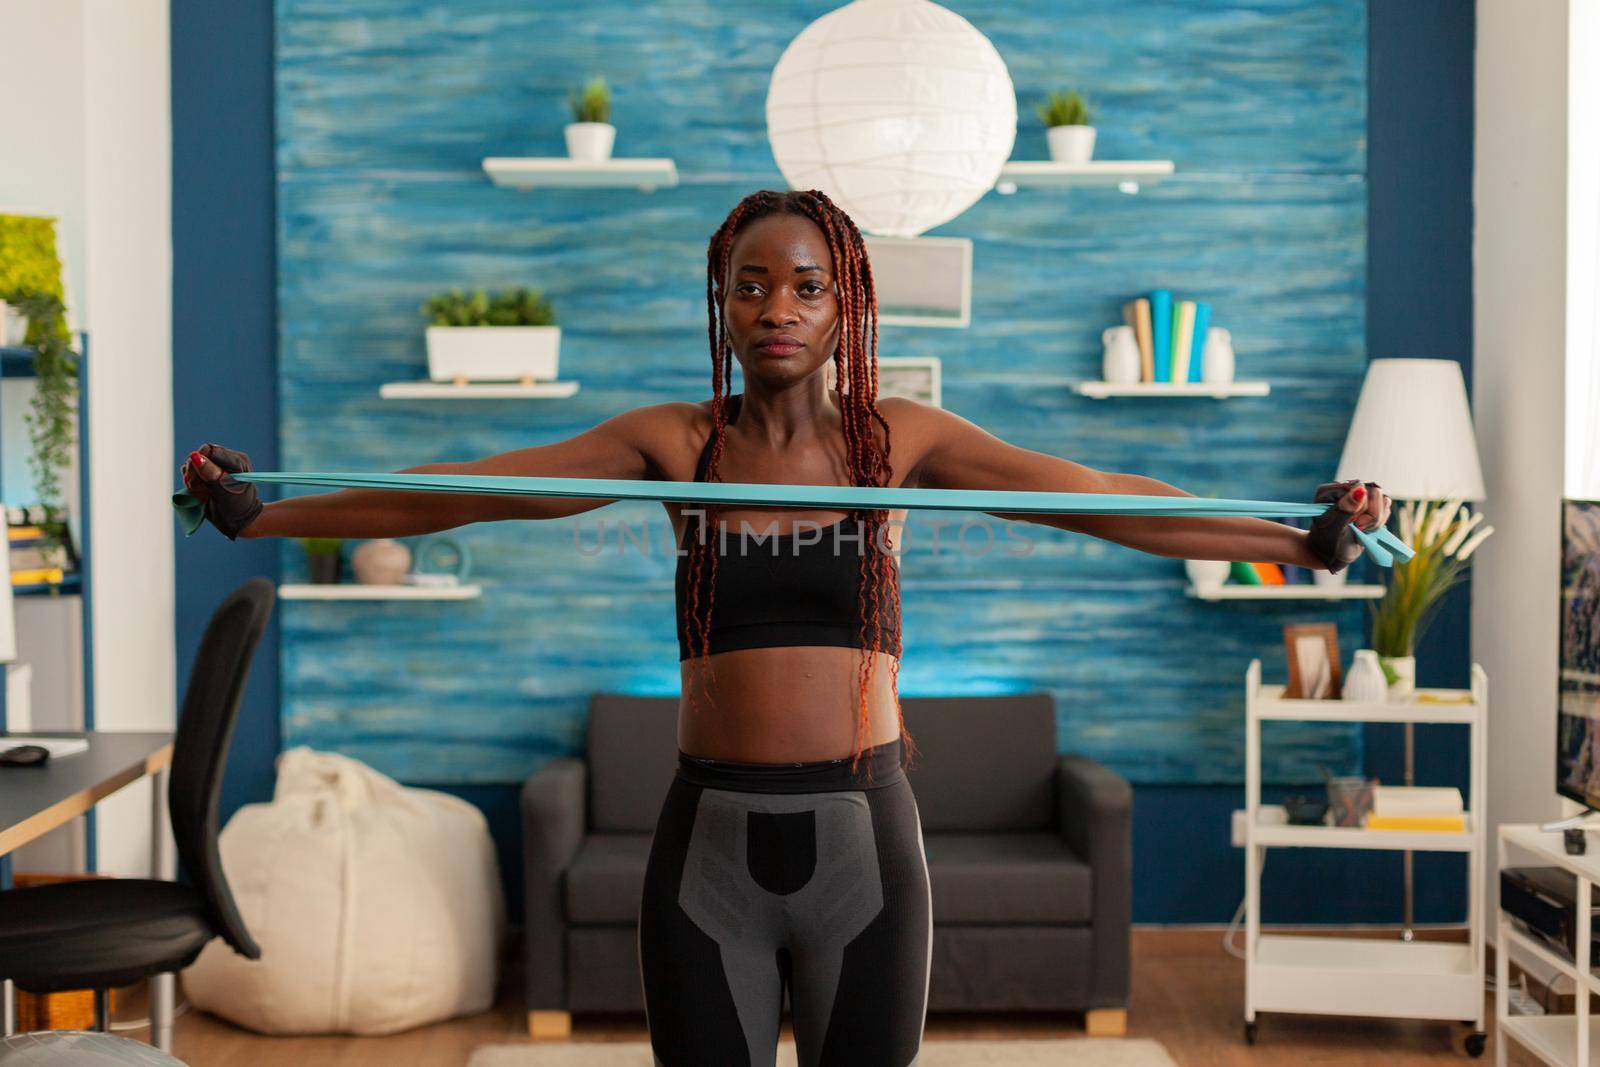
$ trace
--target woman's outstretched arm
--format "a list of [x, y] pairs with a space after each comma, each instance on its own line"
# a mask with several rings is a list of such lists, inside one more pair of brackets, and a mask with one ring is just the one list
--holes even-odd
[[[238, 537], [321, 537], [372, 538], [425, 534], [483, 521], [566, 517], [601, 507], [613, 501], [372, 489], [346, 489], [292, 497], [264, 504], [259, 514], [238, 532]], [[628, 410], [566, 440], [457, 463], [433, 463], [404, 469], [401, 473], [570, 477], [636, 479], [660, 476], [657, 460], [661, 447], [685, 426], [693, 404], [662, 404]], [[186, 461], [183, 474], [192, 491], [203, 497], [226, 473], [214, 460], [205, 460], [194, 471]], [[226, 464], [225, 452], [215, 456]], [[201, 449], [203, 457], [215, 450]], [[255, 486], [235, 481], [234, 486]]]
[[[926, 488], [983, 489], [1192, 497], [1191, 493], [1147, 476], [1100, 471], [1066, 459], [1009, 444], [957, 414], [910, 401], [889, 398], [879, 403], [891, 424], [893, 456], [910, 455], [914, 460], [906, 484]], [[1084, 533], [1156, 555], [1187, 559], [1247, 560], [1328, 569], [1329, 565], [1309, 547], [1307, 534], [1277, 521], [1252, 517], [1049, 514], [1005, 514], [996, 517], [1029, 521]], [[1357, 515], [1352, 521], [1368, 530], [1387, 521], [1391, 505], [1381, 492], [1351, 493], [1341, 493], [1338, 506]]]

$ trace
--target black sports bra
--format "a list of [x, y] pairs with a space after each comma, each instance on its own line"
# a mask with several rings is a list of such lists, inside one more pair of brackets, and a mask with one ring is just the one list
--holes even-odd
[[[709, 654], [740, 649], [785, 646], [822, 646], [861, 647], [860, 567], [867, 534], [863, 522], [849, 517], [824, 527], [804, 522], [789, 534], [768, 533], [767, 525], [778, 526], [777, 512], [768, 517], [747, 521], [749, 533], [725, 527], [715, 539], [717, 570], [709, 635]], [[686, 504], [675, 581], [680, 662], [691, 656], [685, 613], [689, 583], [689, 548], [701, 532], [705, 516]], [[890, 563], [890, 578], [877, 619], [868, 618], [866, 647], [898, 656], [901, 652], [898, 566]], [[709, 436], [699, 458], [694, 480], [703, 481], [709, 461], [711, 440]], [[741, 394], [730, 396], [730, 420], [737, 416]], [[707, 602], [707, 574], [702, 574], [700, 604]]]

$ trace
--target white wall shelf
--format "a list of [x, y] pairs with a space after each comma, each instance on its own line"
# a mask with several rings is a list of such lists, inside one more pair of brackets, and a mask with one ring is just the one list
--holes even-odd
[[1380, 599], [1384, 593], [1384, 586], [1377, 584], [1347, 584], [1332, 586], [1322, 586], [1314, 583], [1252, 586], [1243, 584], [1225, 583], [1219, 586], [1200, 589], [1191, 584], [1185, 585], [1185, 592], [1188, 597], [1206, 601], [1245, 600], [1327, 600]]
[[1175, 168], [1171, 160], [1096, 160], [1080, 164], [1063, 163], [1050, 160], [1012, 160], [1003, 165], [995, 190], [1004, 195], [1009, 195], [1021, 187], [1114, 186], [1127, 193], [1137, 193], [1142, 185], [1152, 184], [1173, 173]]
[[380, 386], [379, 394], [382, 399], [408, 400], [431, 399], [562, 399], [571, 397], [579, 391], [578, 381], [492, 382], [459, 382], [418, 381], [386, 383]]
[[621, 188], [633, 187], [645, 192], [678, 185], [678, 177], [674, 161], [669, 158], [615, 158], [599, 161], [576, 160], [566, 157], [486, 157], [481, 165], [495, 185], [523, 190], [545, 187]]
[[[1246, 889], [1244, 1027], [1247, 1042], [1254, 1044], [1259, 1011], [1471, 1021], [1475, 1031], [1465, 1041], [1469, 1055], [1481, 1055], [1485, 1047], [1483, 994], [1485, 958], [1483, 903], [1485, 848], [1484, 819], [1469, 811], [1465, 831], [1456, 832], [1393, 831], [1326, 825], [1289, 825], [1283, 807], [1261, 804], [1262, 721], [1452, 722], [1466, 726], [1469, 734], [1469, 790], [1471, 807], [1482, 804], [1486, 779], [1484, 736], [1487, 706], [1487, 678], [1480, 664], [1471, 666], [1471, 690], [1428, 689], [1404, 701], [1369, 702], [1283, 699], [1283, 685], [1262, 686], [1260, 659], [1254, 659], [1246, 672], [1244, 853]], [[1467, 910], [1464, 943], [1268, 935], [1261, 933], [1261, 873], [1267, 848], [1330, 848], [1457, 852], [1467, 856]], [[1417, 702], [1424, 693], [1431, 700], [1470, 701], [1463, 703]]]
[[[1585, 1067], [1600, 1048], [1600, 1018], [1589, 1011], [1589, 995], [1574, 997], [1575, 1013], [1537, 1016], [1514, 1016], [1509, 1013], [1509, 965], [1513, 958], [1532, 959], [1566, 977], [1587, 994], [1600, 994], [1600, 980], [1589, 966], [1580, 966], [1573, 960], [1522, 932], [1503, 909], [1498, 915], [1497, 934], [1495, 1011], [1499, 1032], [1537, 1055], [1543, 1062], [1561, 1067]], [[1544, 831], [1533, 825], [1502, 824], [1497, 830], [1497, 869], [1526, 864], [1523, 855], [1532, 854], [1540, 866], [1555, 866], [1575, 876], [1577, 928], [1573, 939], [1578, 946], [1590, 946], [1593, 935], [1591, 918], [1594, 886], [1600, 879], [1600, 857], [1592, 851], [1582, 855], [1567, 855], [1561, 831]], [[1584, 948], [1579, 955], [1587, 963], [1588, 951]]]
[[482, 586], [475, 584], [447, 585], [412, 585], [406, 584], [386, 585], [343, 582], [339, 583], [286, 583], [279, 586], [279, 597], [284, 600], [321, 601], [461, 601], [479, 599], [482, 594]]
[[1080, 395], [1096, 399], [1115, 397], [1207, 397], [1220, 400], [1232, 397], [1259, 397], [1269, 395], [1270, 383], [1263, 381], [1238, 381], [1223, 383], [1187, 382], [1157, 382], [1122, 384], [1086, 380], [1073, 383], [1073, 390]]

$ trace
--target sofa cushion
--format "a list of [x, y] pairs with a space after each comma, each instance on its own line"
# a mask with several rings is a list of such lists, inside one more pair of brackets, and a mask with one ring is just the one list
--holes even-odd
[[591, 697], [587, 744], [590, 790], [590, 825], [593, 830], [650, 833], [655, 828], [663, 801], [677, 768], [677, 698], [634, 696], [601, 692]]
[[905, 725], [921, 752], [909, 773], [924, 832], [1047, 831], [1056, 830], [1057, 731], [1054, 700], [1049, 692], [989, 696], [904, 698], [901, 703]]
[[1059, 835], [1037, 833], [1003, 834], [926, 833], [924, 839], [932, 889], [933, 915], [935, 923], [1011, 924], [1088, 923], [1091, 913], [1092, 876], [1089, 867], [1067, 849]]
[[572, 923], [637, 923], [641, 903], [645, 871], [652, 838], [652, 834], [607, 833], [588, 835], [566, 873], [565, 898], [567, 918]]

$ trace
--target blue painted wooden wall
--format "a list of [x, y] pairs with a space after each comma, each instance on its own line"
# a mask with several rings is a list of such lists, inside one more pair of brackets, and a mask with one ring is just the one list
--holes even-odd
[[[384, 470], [473, 457], [564, 438], [626, 407], [708, 395], [703, 256], [708, 235], [745, 192], [782, 185], [764, 136], [767, 74], [789, 40], [832, 4], [783, 0], [759, 8], [702, 2], [539, 4], [508, 0], [279, 0], [276, 10], [280, 459], [286, 469]], [[1333, 471], [1365, 366], [1367, 5], [1359, 0], [982, 2], [949, 3], [993, 40], [1019, 89], [1018, 158], [1044, 158], [1044, 135], [1031, 107], [1049, 88], [1086, 86], [1099, 108], [1101, 158], [1173, 158], [1179, 174], [1135, 197], [1104, 189], [993, 194], [935, 233], [974, 239], [973, 326], [967, 330], [883, 329], [880, 354], [940, 356], [946, 405], [1008, 440], [1105, 469], [1149, 474], [1197, 494], [1302, 500]], [[281, 607], [283, 742], [338, 749], [410, 782], [518, 782], [545, 758], [581, 748], [583, 705], [593, 690], [677, 691], [669, 555], [579, 555], [570, 521], [465, 527], [487, 595], [468, 604], [285, 604]], [[1062, 749], [1093, 754], [1142, 784], [1236, 783], [1242, 776], [1242, 673], [1253, 656], [1281, 680], [1283, 622], [1337, 619], [1346, 659], [1362, 638], [1362, 606], [1201, 604], [1184, 598], [1181, 563], [1037, 527], [1033, 553], [1022, 560], [910, 551], [904, 561], [907, 654], [900, 677], [904, 694], [1050, 690], [1058, 698]], [[425, 376], [419, 302], [442, 287], [540, 285], [563, 323], [562, 375], [583, 382], [577, 398], [556, 402], [397, 402], [378, 399], [379, 383]], [[1065, 383], [1098, 374], [1098, 334], [1128, 296], [1158, 285], [1211, 302], [1235, 338], [1241, 376], [1271, 381], [1271, 397], [1230, 401], [1087, 401]], [[614, 84], [618, 155], [674, 156], [684, 184], [658, 193], [500, 190], [481, 174], [484, 155], [561, 154], [565, 92], [595, 71]], [[1343, 729], [1285, 727], [1275, 735], [1269, 778], [1299, 783], [1360, 764], [1360, 735]], [[615, 506], [599, 516], [665, 528], [658, 509]], [[285, 577], [304, 573], [297, 546], [283, 544]]]

